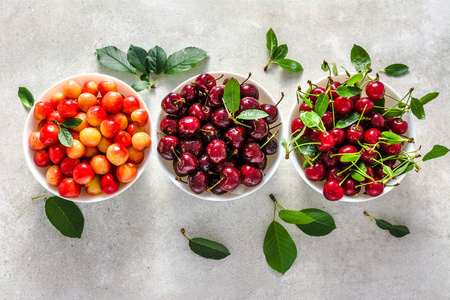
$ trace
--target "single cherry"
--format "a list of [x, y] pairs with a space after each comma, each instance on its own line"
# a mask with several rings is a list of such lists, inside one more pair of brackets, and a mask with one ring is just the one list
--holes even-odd
[[260, 150], [260, 146], [258, 143], [254, 142], [248, 142], [244, 147], [242, 151], [242, 155], [245, 160], [250, 163], [255, 164], [259, 163], [263, 160], [265, 156], [263, 152]]
[[320, 181], [324, 179], [326, 174], [326, 169], [323, 163], [319, 162], [317, 162], [312, 166], [310, 166], [305, 169], [305, 174], [306, 178], [312, 181]]
[[221, 188], [227, 191], [231, 191], [238, 187], [241, 182], [241, 176], [240, 171], [233, 167], [226, 167], [222, 170], [221, 174], [221, 178], [225, 178], [220, 184]]
[[[294, 137], [295, 136], [299, 135], [301, 131], [302, 131], [305, 126], [303, 122], [300, 118], [297, 118], [293, 120], [291, 124], [291, 132], [294, 133]], [[303, 137], [307, 135], [309, 131], [309, 128], [306, 128], [305, 132], [302, 134], [302, 138]]]
[[365, 190], [367, 194], [373, 197], [379, 196], [379, 195], [383, 193], [384, 189], [383, 184], [379, 182], [376, 182], [379, 180], [376, 178], [375, 177], [373, 182], [372, 180], [369, 184], [365, 185]]
[[257, 185], [262, 181], [264, 174], [262, 170], [253, 166], [246, 164], [241, 167], [240, 170], [241, 175], [242, 183], [246, 186], [252, 187]]
[[344, 190], [339, 184], [336, 180], [331, 180], [326, 182], [323, 188], [323, 193], [325, 198], [330, 201], [336, 201], [341, 199], [344, 195]]
[[319, 157], [319, 159], [327, 169], [332, 168], [337, 166], [339, 162], [339, 156], [332, 156], [337, 153], [337, 150], [333, 149], [331, 149], [329, 150], [324, 152], [323, 151]]
[[191, 105], [189, 109], [189, 115], [197, 118], [202, 122], [207, 122], [211, 119], [212, 111], [211, 107], [206, 105], [202, 105], [201, 103], [195, 103]]
[[327, 131], [333, 128], [333, 116], [332, 112], [328, 111], [326, 111], [322, 117], [322, 121]]
[[334, 109], [337, 114], [344, 115], [351, 113], [353, 110], [354, 106], [353, 102], [348, 99], [349, 98], [341, 97], [337, 97], [334, 101]]
[[245, 97], [240, 100], [240, 105], [239, 109], [241, 112], [250, 109], [260, 109], [260, 106], [258, 100], [252, 97]]
[[178, 118], [174, 116], [167, 115], [161, 120], [160, 124], [160, 128], [163, 133], [167, 135], [176, 135], [178, 132]]
[[177, 169], [179, 173], [187, 175], [192, 173], [198, 170], [199, 164], [197, 159], [192, 153], [186, 152], [180, 155], [178, 160], [176, 161], [177, 163]]
[[246, 135], [246, 131], [244, 127], [240, 126], [237, 126], [227, 129], [223, 135], [224, 140], [230, 143], [231, 147], [234, 149], [241, 149], [244, 145], [247, 139]]
[[206, 123], [208, 124], [203, 125], [200, 130], [201, 132], [201, 137], [205, 144], [209, 144], [212, 140], [221, 138], [219, 137], [220, 134], [218, 129], [212, 124], [210, 123]]
[[191, 140], [181, 140], [179, 144], [179, 146], [181, 153], [187, 152], [191, 153], [197, 157], [204, 153], [204, 146], [202, 142], [198, 139], [193, 139]]
[[331, 130], [328, 132], [335, 136], [335, 145], [340, 145], [345, 142], [346, 138], [346, 132], [341, 128], [336, 128]]
[[352, 178], [351, 177], [347, 177], [342, 183], [341, 186], [344, 190], [344, 194], [348, 196], [353, 196], [359, 193], [361, 189], [361, 187], [360, 186], [356, 187], [357, 186], [357, 182]]
[[183, 118], [178, 122], [178, 131], [181, 136], [188, 137], [194, 137], [200, 130], [200, 121], [198, 118], [191, 116], [187, 116]]
[[318, 142], [320, 142], [320, 144], [316, 145], [316, 146], [319, 151], [327, 151], [334, 147], [335, 143], [335, 140], [334, 135], [327, 132], [322, 132], [318, 137]]
[[208, 100], [209, 104], [213, 107], [220, 107], [224, 106], [223, 97], [224, 89], [224, 85], [219, 85], [212, 87], [212, 88], [208, 95]]
[[383, 98], [385, 90], [384, 84], [379, 81], [373, 81], [369, 83], [368, 83], [366, 87], [366, 92], [367, 96], [373, 100], [379, 100]]
[[271, 124], [277, 121], [278, 119], [278, 109], [275, 105], [269, 104], [261, 104], [260, 107], [260, 109], [268, 114], [268, 116], [263, 119], [267, 122], [267, 124]]
[[188, 184], [191, 189], [194, 193], [199, 194], [203, 193], [207, 189], [208, 185], [208, 179], [207, 175], [203, 172], [202, 171], [198, 171], [192, 175], [191, 174], [188, 178]]
[[310, 94], [310, 98], [309, 96], [311, 102], [314, 103], [316, 102], [317, 98], [320, 94], [324, 93], [327, 91], [323, 88], [321, 87], [317, 87], [313, 89]]
[[185, 101], [180, 94], [176, 93], [170, 93], [161, 101], [161, 106], [164, 111], [169, 114], [175, 114], [179, 113], [184, 105]]
[[265, 137], [268, 133], [268, 126], [264, 119], [255, 119], [250, 121], [252, 128], [253, 129], [249, 132], [249, 136], [254, 139], [259, 140]]
[[334, 100], [338, 98], [339, 96], [335, 90], [340, 86], [341, 86], [341, 83], [336, 81], [335, 81], [331, 84], [330, 88], [330, 92], [329, 90], [328, 95], [329, 98]]
[[374, 128], [370, 128], [364, 132], [364, 142], [368, 144], [376, 144], [381, 136], [381, 131], [378, 129]]
[[185, 101], [189, 103], [193, 103], [197, 101], [198, 99], [198, 91], [195, 86], [196, 85], [190, 84], [189, 85], [185, 85], [182, 89], [180, 93], [181, 97], [185, 99]]
[[158, 153], [165, 159], [168, 160], [172, 160], [176, 158], [176, 157], [173, 151], [178, 147], [179, 143], [179, 141], [177, 137], [169, 135], [167, 135], [160, 139], [157, 148]]
[[395, 155], [401, 152], [402, 148], [402, 144], [401, 143], [395, 144], [388, 144], [382, 143], [381, 145], [383, 150], [388, 156]]
[[227, 147], [225, 142], [221, 140], [217, 139], [211, 141], [206, 148], [206, 151], [211, 161], [216, 164], [223, 162], [227, 157]]
[[371, 112], [374, 107], [374, 102], [370, 99], [367, 96], [356, 101], [355, 106], [355, 111], [360, 114], [362, 114], [364, 110], [364, 116], [366, 116], [370, 115]]
[[213, 125], [220, 129], [225, 129], [231, 126], [232, 125], [232, 121], [229, 117], [228, 111], [223, 107], [217, 109], [212, 113], [211, 117], [211, 121]]
[[353, 124], [347, 129], [346, 136], [347, 141], [348, 141], [351, 143], [357, 143], [357, 142], [362, 140], [364, 136], [364, 131], [361, 125]]
[[377, 112], [373, 114], [369, 123], [369, 126], [373, 128], [375, 128], [381, 130], [385, 127], [385, 120], [381, 114]]
[[247, 83], [244, 83], [240, 85], [240, 92], [241, 98], [248, 97], [252, 97], [256, 99], [259, 99], [259, 91], [255, 85]]
[[400, 135], [406, 133], [408, 129], [408, 123], [400, 118], [394, 118], [390, 126], [390, 127], [393, 133], [400, 134]]
[[215, 86], [216, 86], [216, 80], [212, 75], [208, 74], [205, 73], [198, 76], [195, 81], [195, 86], [200, 92], [205, 93], [209, 93], [210, 90]]

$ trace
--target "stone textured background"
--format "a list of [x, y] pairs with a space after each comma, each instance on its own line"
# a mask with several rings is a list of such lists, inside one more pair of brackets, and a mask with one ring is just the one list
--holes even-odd
[[[2, 93], [0, 148], [0, 298], [9, 299], [444, 299], [450, 298], [449, 230], [450, 156], [425, 163], [421, 172], [409, 174], [400, 186], [385, 196], [373, 201], [355, 204], [328, 202], [299, 178], [291, 161], [283, 161], [271, 181], [252, 195], [236, 201], [220, 203], [206, 202], [183, 193], [166, 178], [153, 152], [146, 170], [135, 185], [120, 196], [104, 202], [79, 205], [85, 217], [85, 228], [81, 239], [64, 238], [46, 219], [43, 200], [31, 200], [29, 197], [46, 193], [29, 171], [22, 153], [22, 134], [27, 112], [17, 97], [18, 86], [26, 86], [37, 98], [53, 83], [74, 74], [99, 72], [118, 77], [132, 85], [134, 76], [107, 69], [98, 63], [94, 50], [112, 44], [125, 51], [131, 43], [148, 49], [157, 44], [170, 53], [190, 45], [208, 50], [208, 59], [189, 72], [166, 77], [155, 90], [141, 92], [155, 120], [160, 108], [160, 100], [176, 86], [187, 78], [203, 72], [222, 70], [245, 74], [252, 72], [252, 78], [264, 86], [275, 98], [284, 90], [286, 98], [279, 107], [286, 119], [294, 102], [297, 86], [324, 76], [319, 66], [324, 59], [351, 68], [349, 54], [353, 44], [361, 45], [370, 53], [375, 70], [400, 61], [410, 66], [410, 73], [400, 78], [382, 77], [402, 95], [413, 86], [418, 97], [433, 91], [441, 92], [439, 98], [426, 106], [427, 121], [417, 121], [417, 144], [422, 146], [424, 153], [437, 143], [450, 146], [450, 135], [447, 127], [449, 115], [450, 2], [446, 1], [193, 1], [12, 1], [4, 1], [0, 7], [0, 86]], [[298, 259], [284, 277], [269, 268], [262, 252], [263, 237], [272, 217], [273, 206], [268, 193], [274, 193], [284, 206], [293, 209], [316, 207], [332, 214], [338, 227], [331, 235], [320, 238], [307, 236], [292, 226], [286, 225], [298, 247]], [[264, 35], [272, 26], [281, 42], [289, 45], [288, 57], [300, 61], [305, 70], [299, 74], [290, 73], [274, 66], [263, 72], [268, 57]], [[206, 260], [193, 254], [179, 231], [184, 226], [190, 236], [200, 236], [224, 243], [233, 255], [221, 261]], [[398, 240], [381, 230], [363, 214], [364, 209], [377, 217], [408, 226], [412, 234]]]

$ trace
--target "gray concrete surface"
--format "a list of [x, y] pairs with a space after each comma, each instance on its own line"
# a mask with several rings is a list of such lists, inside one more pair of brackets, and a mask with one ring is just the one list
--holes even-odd
[[[300, 179], [290, 161], [283, 161], [271, 181], [251, 196], [237, 201], [221, 203], [206, 202], [186, 195], [165, 178], [154, 153], [144, 174], [135, 185], [120, 196], [104, 202], [80, 205], [86, 221], [82, 239], [67, 239], [54, 229], [45, 216], [43, 202], [29, 197], [46, 193], [28, 170], [22, 152], [22, 132], [27, 113], [16, 95], [19, 85], [28, 87], [36, 98], [55, 82], [77, 73], [98, 72], [115, 76], [131, 84], [134, 76], [113, 71], [99, 65], [94, 49], [112, 44], [126, 51], [130, 43], [148, 48], [158, 44], [170, 53], [192, 44], [208, 51], [208, 59], [189, 72], [166, 77], [155, 90], [140, 93], [150, 108], [152, 119], [156, 118], [162, 97], [186, 78], [205, 71], [226, 70], [243, 74], [253, 72], [253, 78], [275, 96], [284, 91], [287, 99], [279, 106], [286, 119], [295, 100], [296, 87], [323, 76], [320, 66], [323, 59], [350, 67], [349, 52], [354, 43], [363, 46], [370, 54], [376, 69], [398, 62], [409, 64], [411, 72], [402, 78], [385, 78], [401, 95], [413, 86], [417, 97], [433, 91], [441, 92], [439, 98], [426, 106], [427, 121], [417, 121], [417, 141], [427, 152], [436, 142], [450, 147], [449, 112], [450, 3], [445, 1], [116, 1], [2, 1], [0, 8], [0, 84], [2, 92], [0, 147], [0, 298], [5, 299], [450, 299], [449, 226], [450, 156], [423, 164], [422, 172], [407, 175], [402, 185], [386, 196], [370, 202], [355, 204], [327, 202]], [[299, 251], [297, 260], [284, 277], [270, 269], [265, 260], [262, 248], [264, 235], [272, 217], [272, 204], [267, 195], [273, 192], [285, 207], [296, 209], [314, 207], [326, 210], [334, 216], [338, 228], [327, 237], [315, 238], [289, 227]], [[272, 26], [281, 42], [289, 45], [289, 57], [301, 62], [305, 70], [302, 74], [292, 74], [272, 65], [266, 74], [262, 70], [268, 58], [264, 35]], [[233, 254], [222, 261], [207, 260], [193, 254], [179, 231], [183, 226], [190, 235], [208, 238], [224, 243]], [[364, 209], [375, 216], [410, 227], [411, 235], [397, 239], [377, 228], [363, 213]]]

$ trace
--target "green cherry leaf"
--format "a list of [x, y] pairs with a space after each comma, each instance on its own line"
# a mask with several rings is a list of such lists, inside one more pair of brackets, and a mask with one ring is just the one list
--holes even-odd
[[226, 84], [224, 88], [224, 91], [223, 100], [228, 110], [232, 113], [236, 112], [239, 108], [240, 104], [240, 86], [238, 82], [233, 78], [231, 78]]
[[280, 67], [286, 70], [294, 72], [301, 72], [303, 69], [303, 67], [296, 61], [289, 59], [280, 59], [276, 61], [275, 61]]
[[45, 212], [49, 220], [56, 229], [57, 229], [65, 236], [73, 238], [81, 238], [84, 226], [84, 218], [82, 213], [78, 207], [74, 202], [66, 200], [56, 196], [48, 198], [45, 203]]
[[355, 67], [356, 71], [364, 71], [367, 65], [369, 68], [371, 64], [371, 60], [369, 55], [362, 47], [355, 44], [354, 45], [351, 51], [351, 61], [353, 66]]
[[353, 114], [349, 114], [345, 116], [336, 123], [336, 128], [343, 128], [341, 129], [348, 127], [359, 120], [360, 116], [361, 115], [356, 112], [351, 113]]
[[380, 229], [387, 230], [392, 226], [392, 224], [384, 220], [378, 219], [376, 219], [376, 224]]
[[284, 210], [279, 211], [279, 217], [284, 221], [287, 223], [294, 224], [308, 224], [315, 221], [315, 220], [310, 217], [306, 214], [300, 211], [291, 210], [287, 210], [283, 209]]
[[164, 70], [164, 74], [174, 74], [190, 70], [199, 62], [206, 58], [207, 52], [199, 48], [193, 47], [188, 47], [171, 54], [168, 58]]
[[408, 169], [410, 165], [414, 166], [414, 163], [413, 163], [409, 161], [405, 161], [400, 164], [393, 170], [393, 174], [394, 176], [398, 176], [403, 174], [407, 172], [406, 170]]
[[402, 225], [393, 225], [390, 223], [384, 220], [378, 219], [376, 219], [376, 225], [380, 228], [384, 230], [388, 230], [390, 234], [396, 237], [402, 237], [410, 233], [409, 229], [406, 226]]
[[[293, 143], [295, 148], [300, 154], [308, 156], [314, 156], [317, 152], [318, 151], [316, 146], [313, 144], [309, 144], [311, 141], [305, 138], [298, 138]], [[305, 145], [303, 144], [308, 144], [307, 143], [310, 145]]]
[[263, 251], [267, 262], [272, 269], [283, 274], [292, 266], [297, 257], [297, 249], [295, 244], [291, 237], [284, 227], [279, 223], [277, 221], [273, 221], [268, 228], [265, 237], [263, 245]]
[[422, 103], [419, 99], [412, 97], [411, 100], [410, 104], [411, 108], [411, 112], [420, 120], [424, 120], [425, 118], [425, 113], [424, 108]]
[[224, 258], [230, 255], [229, 250], [222, 244], [207, 239], [201, 238], [193, 238], [189, 240], [189, 246], [192, 251], [197, 254], [205, 258], [219, 260]]
[[34, 104], [34, 98], [30, 91], [27, 88], [23, 87], [19, 87], [18, 91], [18, 95], [23, 105], [27, 108], [32, 108]]
[[278, 43], [276, 35], [272, 28], [270, 28], [266, 35], [266, 45], [271, 55], [274, 53], [278, 46]]
[[138, 81], [134, 83], [133, 82], [132, 88], [137, 92], [139, 92], [147, 88], [150, 83], [148, 81], [142, 80], [143, 81]]
[[78, 118], [69, 118], [65, 120], [64, 121], [61, 125], [67, 128], [74, 128], [78, 126], [82, 123], [82, 119]]
[[338, 76], [338, 72], [337, 68], [336, 63], [331, 63], [332, 67], [332, 71], [334, 76]]
[[237, 119], [248, 120], [260, 119], [264, 118], [268, 116], [268, 114], [264, 111], [256, 109], [249, 109], [244, 111], [243, 111], [236, 117]]
[[105, 66], [118, 71], [122, 71], [134, 74], [136, 73], [136, 69], [128, 62], [127, 55], [125, 52], [119, 49], [114, 46], [108, 46], [100, 49], [96, 49], [98, 61]]
[[359, 95], [362, 91], [359, 87], [347, 86], [340, 85], [336, 90], [336, 92], [339, 96], [347, 98], [357, 95]]
[[281, 44], [283, 45], [278, 46], [273, 54], [272, 59], [274, 61], [276, 61], [285, 58], [288, 52], [288, 48], [286, 44]]
[[60, 143], [66, 147], [71, 147], [73, 144], [73, 138], [69, 131], [65, 128], [64, 127], [60, 127], [60, 131], [58, 132], [58, 136]]
[[385, 108], [385, 98], [383, 97], [382, 99], [378, 100], [377, 101], [377, 106], [379, 106], [379, 109], [378, 107], [374, 107], [373, 110], [375, 112], [384, 113], [385, 111], [384, 106]]
[[391, 76], [400, 76], [404, 74], [408, 71], [409, 67], [403, 64], [394, 64], [387, 66], [384, 70], [385, 73]]
[[419, 99], [422, 104], [424, 105], [431, 101], [435, 99], [439, 94], [438, 92], [431, 92], [433, 93], [429, 93], [424, 96], [423, 97]]
[[160, 47], [156, 46], [154, 47], [148, 51], [147, 55], [145, 58], [145, 65], [149, 73], [159, 74], [163, 72], [167, 62], [167, 55], [165, 51]]
[[147, 55], [147, 51], [144, 49], [140, 47], [132, 45], [130, 45], [130, 46], [127, 53], [127, 58], [131, 65], [133, 66], [142, 73], [147, 74], [148, 74], [145, 65], [145, 59]]
[[392, 109], [388, 110], [385, 114], [384, 112], [383, 116], [385, 119], [387, 118], [391, 118], [396, 117], [403, 115], [403, 112], [405, 112], [401, 109]]
[[447, 147], [440, 145], [434, 145], [431, 151], [429, 151], [423, 158], [424, 163], [425, 161], [433, 159], [444, 156], [445, 155], [450, 151]]
[[343, 162], [355, 162], [359, 159], [360, 155], [361, 154], [355, 153], [346, 153], [340, 156], [340, 161]]
[[362, 73], [358, 73], [354, 75], [347, 81], [347, 86], [351, 86], [355, 84], [363, 78], [363, 74]]
[[[356, 170], [351, 170], [350, 174], [352, 178], [356, 180], [357, 181], [363, 181], [366, 177], [367, 176], [363, 176], [361, 173], [354, 171]], [[367, 170], [367, 168], [364, 163], [364, 162], [361, 161], [361, 162], [357, 164], [357, 166], [362, 173], [366, 174]]]
[[319, 95], [315, 104], [314, 110], [320, 118], [323, 116], [327, 109], [328, 108], [329, 100], [327, 93], [323, 93]]
[[388, 143], [389, 144], [396, 144], [400, 143], [404, 141], [405, 140], [398, 135], [392, 132], [387, 131], [383, 131], [385, 132], [382, 132], [382, 137], [384, 138], [384, 142]]
[[321, 123], [321, 119], [319, 115], [315, 112], [311, 111], [302, 111], [300, 114], [300, 118], [306, 127], [313, 128], [319, 127]]
[[310, 236], [323, 236], [327, 235], [333, 231], [336, 227], [334, 220], [332, 216], [326, 212], [319, 209], [314, 208], [304, 209], [299, 211], [307, 215], [315, 221], [307, 224], [297, 224], [297, 227], [306, 234]]

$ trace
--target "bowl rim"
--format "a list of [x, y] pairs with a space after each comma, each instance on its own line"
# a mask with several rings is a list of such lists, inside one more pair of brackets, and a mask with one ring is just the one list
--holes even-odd
[[[119, 91], [124, 89], [126, 90], [130, 90], [139, 101], [140, 107], [146, 109], [149, 114], [149, 121], [146, 126], [147, 131], [150, 136], [152, 136], [152, 122], [149, 110], [141, 96], [129, 85], [123, 81], [115, 77], [109, 75], [98, 73], [82, 73], [70, 76], [69, 76], [53, 84], [42, 93], [35, 101], [27, 116], [24, 127], [23, 134], [23, 150], [28, 167], [35, 178], [45, 189], [53, 195], [73, 202], [82, 203], [91, 203], [103, 201], [114, 197], [120, 194], [126, 190], [137, 181], [144, 171], [148, 163], [152, 150], [152, 146], [144, 150], [144, 158], [142, 162], [136, 166], [138, 170], [137, 176], [130, 183], [120, 183], [119, 190], [111, 194], [101, 193], [97, 195], [89, 195], [81, 184], [81, 194], [76, 198], [72, 198], [62, 197], [58, 192], [58, 187], [53, 187], [48, 184], [44, 173], [42, 177], [43, 170], [47, 170], [48, 167], [40, 168], [34, 164], [34, 160], [30, 154], [37, 152], [29, 148], [28, 143], [29, 134], [34, 131], [31, 127], [32, 123], [38, 124], [40, 121], [34, 118], [34, 106], [45, 97], [46, 97], [56, 89], [63, 91], [57, 87], [59, 87], [69, 80], [75, 80], [80, 84], [77, 80], [78, 78], [89, 77], [87, 80], [91, 79], [97, 83], [103, 80], [111, 80], [117, 83]], [[126, 96], [131, 94], [128, 91]]]
[[[201, 194], [197, 194], [191, 191], [187, 185], [175, 179], [175, 175], [171, 166], [169, 170], [168, 164], [172, 161], [165, 160], [155, 151], [157, 159], [161, 167], [172, 182], [179, 188], [188, 194], [196, 198], [211, 201], [222, 202], [235, 200], [243, 198], [255, 192], [268, 182], [277, 170], [283, 156], [281, 147], [279, 147], [278, 151], [275, 155], [268, 156], [268, 165], [264, 172], [263, 181], [258, 185], [254, 187], [247, 187], [242, 184], [235, 190], [222, 195], [216, 195], [210, 192], [205, 192]], [[217, 78], [219, 76], [223, 75], [219, 82], [223, 82], [226, 77], [232, 77], [238, 80], [244, 80], [248, 77], [237, 73], [226, 71], [211, 71], [198, 74], [189, 78], [181, 83], [171, 91], [168, 93], [180, 91], [183, 87], [196, 79], [199, 75], [207, 73]], [[260, 93], [260, 97], [259, 100], [261, 100], [261, 94], [266, 94], [268, 98], [264, 100], [272, 104], [276, 104], [275, 100], [269, 92], [262, 85], [250, 78], [246, 82], [256, 85]], [[167, 115], [161, 108], [160, 110], [154, 124], [154, 145], [156, 148], [159, 141], [157, 130], [159, 130], [159, 124], [162, 118]], [[280, 140], [285, 130], [284, 118], [280, 109], [277, 123], [281, 123], [277, 139]], [[269, 169], [269, 159], [271, 163]]]
[[[294, 166], [302, 179], [314, 190], [323, 196], [322, 188], [318, 187], [319, 183], [323, 187], [324, 180], [313, 182], [306, 178], [302, 164], [302, 158], [295, 150], [294, 155], [290, 155], [293, 159]], [[363, 188], [357, 196], [350, 196], [344, 195], [342, 199], [341, 199], [336, 202], [343, 202], [358, 203], [373, 200], [383, 196], [392, 190], [395, 187], [389, 186], [385, 186], [382, 194], [374, 197], [363, 194]], [[409, 126], [406, 134], [416, 140], [416, 135], [414, 121], [411, 113], [406, 113], [404, 118], [407, 120]], [[299, 107], [302, 103], [295, 103], [290, 112], [288, 121], [290, 125], [295, 118], [295, 114], [297, 114]], [[385, 85], [386, 90], [390, 89], [393, 93], [393, 97], [401, 98], [397, 91], [384, 81], [382, 80], [378, 80]], [[328, 80], [329, 76], [324, 76], [319, 79], [311, 82], [319, 86]], [[388, 182], [391, 184], [400, 183], [404, 178], [406, 174], [397, 176], [397, 179], [392, 179]], [[343, 78], [341, 77], [348, 78], [347, 74], [342, 72], [335, 76], [331, 76], [332, 79]], [[414, 150], [414, 143], [408, 143], [404, 149], [407, 150]], [[285, 136], [286, 141], [290, 133], [290, 127]], [[358, 73], [350, 72], [350, 77]], [[363, 89], [363, 95], [365, 95], [365, 91]]]

